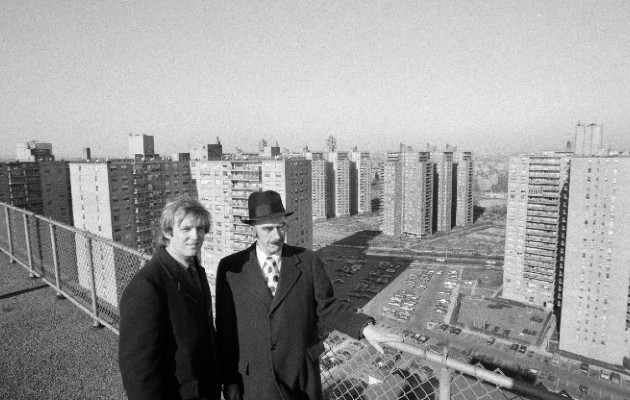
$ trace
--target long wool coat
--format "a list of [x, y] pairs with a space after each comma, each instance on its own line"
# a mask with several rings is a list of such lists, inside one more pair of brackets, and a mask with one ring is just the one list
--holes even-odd
[[136, 274], [123, 293], [120, 304], [119, 362], [124, 388], [130, 400], [168, 399], [172, 400], [199, 399], [215, 400], [220, 398], [220, 383], [217, 371], [210, 289], [205, 274], [196, 261], [195, 266], [200, 277], [203, 293], [197, 287], [189, 274], [165, 249], [160, 247], [153, 259]]
[[257, 258], [255, 244], [249, 248], [222, 259], [218, 267], [216, 296], [217, 312], [217, 348], [221, 361], [221, 372], [224, 383], [240, 383], [244, 399], [260, 400], [321, 399], [322, 394], [319, 358], [324, 348], [318, 329], [318, 323], [329, 329], [337, 329], [358, 339], [364, 326], [372, 319], [368, 315], [355, 312], [334, 297], [332, 285], [319, 258], [311, 251], [302, 248], [284, 245], [282, 251], [280, 278], [275, 298], [265, 283]]

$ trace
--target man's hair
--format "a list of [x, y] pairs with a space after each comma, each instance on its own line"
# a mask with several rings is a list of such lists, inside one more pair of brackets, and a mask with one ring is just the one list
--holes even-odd
[[205, 233], [210, 232], [211, 218], [210, 213], [196, 200], [191, 197], [181, 197], [167, 203], [164, 208], [160, 220], [160, 229], [157, 240], [157, 244], [163, 247], [167, 247], [170, 241], [164, 234], [172, 235], [174, 226], [179, 226], [183, 219], [190, 215], [195, 218], [203, 224]]

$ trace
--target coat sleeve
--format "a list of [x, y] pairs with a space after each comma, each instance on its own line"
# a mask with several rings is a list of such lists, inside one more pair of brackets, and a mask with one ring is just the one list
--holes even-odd
[[314, 254], [311, 264], [312, 268], [314, 291], [314, 295], [316, 303], [318, 319], [329, 328], [336, 329], [357, 339], [362, 339], [362, 330], [373, 318], [368, 315], [353, 311], [349, 305], [340, 301], [334, 295], [333, 285], [328, 277], [323, 264], [319, 258]]
[[120, 305], [119, 364], [124, 388], [130, 400], [158, 399], [167, 398], [163, 388], [166, 381], [159, 348], [161, 331], [163, 333], [162, 320], [163, 307], [156, 286], [145, 279], [137, 277], [131, 281], [124, 291]]
[[216, 343], [221, 383], [227, 385], [234, 384], [239, 382], [238, 366], [238, 343], [235, 306], [231, 289], [227, 280], [227, 263], [225, 259], [220, 262], [217, 270], [216, 287]]

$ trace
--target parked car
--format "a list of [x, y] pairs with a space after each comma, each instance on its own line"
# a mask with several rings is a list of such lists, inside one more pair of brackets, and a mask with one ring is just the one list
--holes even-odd
[[579, 370], [582, 372], [588, 374], [589, 370], [589, 364], [585, 362], [584, 362], [580, 364]]
[[606, 370], [602, 369], [600, 373], [600, 377], [601, 379], [610, 380], [610, 372]]
[[615, 384], [620, 384], [621, 380], [620, 374], [615, 372], [611, 372], [610, 377], [611, 382]]
[[524, 345], [520, 345], [518, 349], [518, 352], [522, 354], [524, 354], [526, 352], [527, 348], [528, 347]]
[[496, 339], [495, 337], [492, 337], [488, 338], [488, 339], [486, 343], [489, 345], [493, 345], [495, 343]]
[[589, 387], [585, 385], [580, 384], [579, 387], [579, 389], [580, 393], [587, 394], [589, 393]]
[[519, 345], [515, 343], [511, 345], [509, 349], [512, 351], [518, 351], [519, 347]]

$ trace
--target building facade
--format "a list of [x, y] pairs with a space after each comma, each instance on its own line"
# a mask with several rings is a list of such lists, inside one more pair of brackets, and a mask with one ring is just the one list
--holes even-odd
[[22, 142], [16, 143], [16, 160], [26, 162], [40, 161], [49, 162], [54, 161], [54, 156], [52, 153], [52, 143], [44, 143], [33, 140], [34, 141]]
[[552, 310], [561, 307], [562, 281], [561, 277], [564, 264], [564, 257], [569, 180], [570, 153], [547, 152], [539, 154], [510, 157], [503, 286], [503, 297], [513, 300]]
[[453, 187], [453, 151], [433, 151], [429, 154], [434, 165], [433, 196], [433, 232], [438, 231], [450, 231], [452, 227]]
[[72, 226], [72, 204], [70, 186], [69, 166], [67, 162], [16, 162], [0, 163], [0, 201], [44, 216]]
[[130, 134], [128, 138], [129, 150], [129, 158], [133, 159], [140, 158], [151, 158], [155, 157], [154, 144], [154, 137], [150, 135], [138, 134]]
[[569, 201], [566, 244], [566, 255], [560, 324], [560, 349], [591, 359], [617, 365], [627, 364], [630, 357], [630, 252], [630, 164], [630, 155], [611, 157], [575, 157], [571, 161]]
[[453, 174], [452, 213], [451, 220], [452, 226], [467, 226], [473, 224], [473, 180], [474, 172], [472, 152], [462, 152], [458, 151], [454, 153]]
[[350, 154], [350, 162], [349, 166], [350, 170], [350, 215], [371, 213], [372, 189], [372, 176], [370, 154], [369, 152], [360, 152], [355, 149]]
[[210, 144], [198, 143], [193, 145], [190, 154], [190, 161], [202, 161], [217, 160], [221, 160], [223, 153], [222, 144], [217, 136], [215, 144]]
[[166, 202], [179, 196], [196, 196], [196, 187], [191, 175], [189, 162], [169, 161], [165, 160], [135, 161], [122, 161], [70, 163], [71, 193], [72, 193], [74, 226], [115, 241], [140, 251], [152, 253], [155, 245], [154, 240], [159, 232], [159, 218]]
[[219, 161], [192, 161], [191, 166], [193, 176], [196, 181], [200, 201], [212, 215], [212, 233], [206, 236], [202, 250], [202, 264], [213, 283], [219, 260], [233, 253], [248, 248], [255, 240], [251, 227], [241, 222], [241, 218], [249, 216], [247, 202], [250, 194], [256, 191], [275, 190], [280, 194], [286, 209], [295, 213], [288, 218], [287, 244], [313, 249], [311, 175], [311, 161], [304, 159], [240, 159], [233, 157]]
[[381, 203], [382, 208], [380, 225], [384, 234], [394, 236], [404, 236], [427, 237], [432, 234], [433, 191], [434, 166], [428, 152], [417, 152], [405, 150], [405, 151], [387, 153], [383, 165], [382, 180]]
[[350, 161], [348, 152], [328, 152], [326, 156], [332, 167], [332, 177], [329, 173], [328, 178], [330, 182], [328, 187], [330, 188], [328, 196], [329, 202], [329, 209], [332, 210], [331, 215], [335, 217], [344, 217], [350, 215]]

